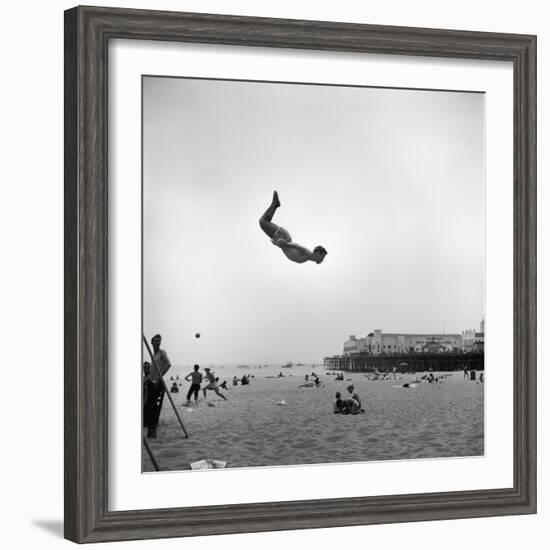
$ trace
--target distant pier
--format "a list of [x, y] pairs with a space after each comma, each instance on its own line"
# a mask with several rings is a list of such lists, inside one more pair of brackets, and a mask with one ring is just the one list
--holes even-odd
[[407, 354], [373, 355], [362, 353], [325, 357], [323, 362], [325, 370], [339, 370], [353, 372], [391, 372], [395, 367], [398, 372], [450, 371], [465, 370], [484, 370], [484, 353], [480, 352], [472, 353], [423, 353]]

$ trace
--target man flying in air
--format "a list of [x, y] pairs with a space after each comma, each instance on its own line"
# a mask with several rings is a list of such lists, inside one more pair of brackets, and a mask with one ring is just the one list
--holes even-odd
[[274, 191], [271, 205], [262, 216], [259, 221], [260, 226], [265, 233], [270, 237], [272, 243], [280, 248], [287, 258], [292, 261], [298, 263], [304, 263], [308, 261], [312, 261], [319, 264], [323, 261], [327, 253], [324, 247], [320, 246], [316, 246], [312, 251], [298, 244], [292, 242], [292, 238], [288, 231], [272, 222], [272, 219], [280, 203], [277, 191]]

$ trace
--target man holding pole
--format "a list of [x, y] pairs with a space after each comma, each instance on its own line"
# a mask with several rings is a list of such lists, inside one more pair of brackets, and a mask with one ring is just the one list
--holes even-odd
[[168, 371], [171, 366], [170, 361], [165, 351], [160, 348], [161, 340], [161, 336], [158, 334], [152, 338], [151, 342], [153, 349], [153, 358], [156, 368], [150, 368], [145, 380], [146, 399], [144, 403], [143, 420], [144, 426], [147, 427], [147, 438], [157, 438], [157, 430], [165, 389], [162, 377]]

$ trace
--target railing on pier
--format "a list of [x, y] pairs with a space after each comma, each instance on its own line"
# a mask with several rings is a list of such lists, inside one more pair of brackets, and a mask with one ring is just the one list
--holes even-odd
[[484, 370], [484, 352], [475, 352], [473, 353], [426, 353], [379, 355], [370, 355], [361, 353], [328, 357], [324, 358], [324, 370], [339, 370], [353, 372], [390, 372], [395, 368], [400, 372], [423, 372], [431, 370], [436, 371], [453, 371], [466, 369], [471, 370]]

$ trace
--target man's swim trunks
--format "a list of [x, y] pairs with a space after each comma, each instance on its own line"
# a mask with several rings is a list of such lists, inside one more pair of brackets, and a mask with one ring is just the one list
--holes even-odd
[[274, 234], [273, 233], [272, 241], [276, 244], [278, 240], [282, 240], [287, 243], [292, 241], [292, 238], [288, 231], [284, 228], [280, 226], [278, 226], [278, 227]]

